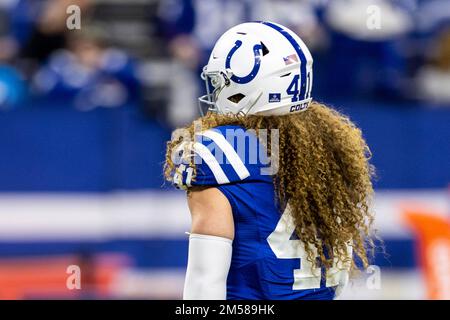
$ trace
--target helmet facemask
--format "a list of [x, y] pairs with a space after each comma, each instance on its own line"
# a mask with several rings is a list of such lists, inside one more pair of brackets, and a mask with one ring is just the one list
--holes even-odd
[[217, 99], [222, 89], [231, 84], [230, 83], [229, 75], [222, 71], [207, 72], [206, 65], [201, 74], [201, 79], [205, 81], [206, 94], [198, 98], [198, 104], [201, 116], [204, 116], [208, 112], [225, 113], [217, 104]]
[[[198, 98], [198, 105], [201, 116], [204, 116], [208, 112], [213, 112], [221, 114], [232, 113], [232, 111], [225, 107], [225, 111], [217, 102], [219, 96], [223, 89], [231, 84], [231, 78], [233, 74], [231, 70], [207, 72], [205, 66], [201, 74], [201, 78], [205, 81], [206, 94]], [[244, 115], [253, 107], [262, 94], [261, 90], [256, 90], [255, 92], [248, 96], [242, 93], [238, 93], [226, 98], [229, 102], [235, 104], [239, 108], [237, 113]]]

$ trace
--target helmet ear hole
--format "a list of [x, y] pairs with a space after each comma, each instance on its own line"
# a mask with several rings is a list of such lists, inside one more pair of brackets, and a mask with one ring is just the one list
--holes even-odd
[[238, 93], [233, 95], [229, 97], [228, 96], [228, 100], [232, 102], [237, 104], [238, 103], [245, 97], [245, 95], [241, 93]]
[[263, 56], [267, 55], [269, 52], [268, 48], [267, 48], [263, 42], [261, 42]]

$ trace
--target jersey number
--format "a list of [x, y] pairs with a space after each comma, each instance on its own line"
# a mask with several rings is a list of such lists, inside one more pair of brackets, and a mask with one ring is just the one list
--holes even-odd
[[[299, 268], [293, 270], [294, 283], [293, 284], [293, 290], [303, 290], [307, 289], [320, 288], [321, 280], [321, 268], [315, 266], [307, 258], [307, 254], [304, 245], [301, 240], [290, 240], [295, 230], [295, 224], [293, 223], [293, 219], [287, 207], [273, 232], [269, 236], [267, 240], [273, 252], [278, 259], [300, 259]], [[343, 278], [345, 279], [347, 271], [339, 269], [335, 266], [334, 266], [327, 271], [326, 280], [326, 286], [328, 287], [337, 286]]]
[[[193, 175], [193, 168], [191, 167], [186, 167], [186, 165], [185, 164], [181, 164], [175, 171], [173, 179], [173, 183], [180, 188], [186, 187], [190, 187]], [[186, 179], [184, 184], [183, 182], [183, 175], [185, 171], [186, 173]]]
[[[300, 100], [300, 89], [299, 89], [301, 84], [300, 81], [300, 75], [296, 74], [293, 78], [286, 91], [287, 95], [292, 95], [292, 99], [291, 100], [292, 102], [296, 102]], [[306, 93], [304, 99], [306, 99], [310, 98], [311, 94], [311, 74], [312, 73], [308, 72], [306, 82]]]

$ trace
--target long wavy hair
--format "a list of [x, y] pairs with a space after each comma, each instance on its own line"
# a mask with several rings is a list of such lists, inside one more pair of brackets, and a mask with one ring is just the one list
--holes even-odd
[[[276, 152], [279, 160], [278, 172], [273, 176], [277, 200], [281, 203], [289, 203], [297, 234], [304, 244], [309, 260], [315, 263], [318, 255], [321, 264], [328, 268], [334, 265], [342, 263], [350, 265], [354, 271], [356, 266], [367, 268], [374, 249], [372, 226], [374, 218], [370, 208], [373, 191], [371, 179], [375, 171], [369, 162], [371, 154], [360, 130], [347, 117], [323, 104], [312, 101], [307, 111], [281, 116], [258, 116], [222, 115], [210, 113], [182, 129], [193, 137], [196, 126], [200, 124], [202, 130], [224, 125], [239, 125], [247, 129], [260, 130], [278, 129], [279, 137], [278, 148], [272, 148], [270, 141], [265, 143], [269, 152]], [[181, 135], [175, 134], [167, 146], [166, 162], [164, 173], [167, 180], [171, 181], [176, 167], [172, 159], [173, 152], [182, 140]], [[353, 249], [352, 258], [348, 254], [348, 245]], [[355, 264], [358, 259], [362, 263]]]

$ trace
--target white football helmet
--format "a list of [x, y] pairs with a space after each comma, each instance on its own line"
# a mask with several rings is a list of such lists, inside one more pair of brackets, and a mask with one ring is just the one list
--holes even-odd
[[306, 110], [310, 103], [313, 77], [312, 70], [313, 59], [308, 49], [304, 43], [294, 32], [283, 26], [270, 22], [248, 22], [236, 26], [230, 29], [221, 36], [215, 45], [207, 65], [203, 68], [202, 77], [206, 84], [207, 94], [199, 98], [199, 105], [203, 115], [206, 106], [207, 110], [225, 114], [230, 113], [235, 114], [282, 115]]

